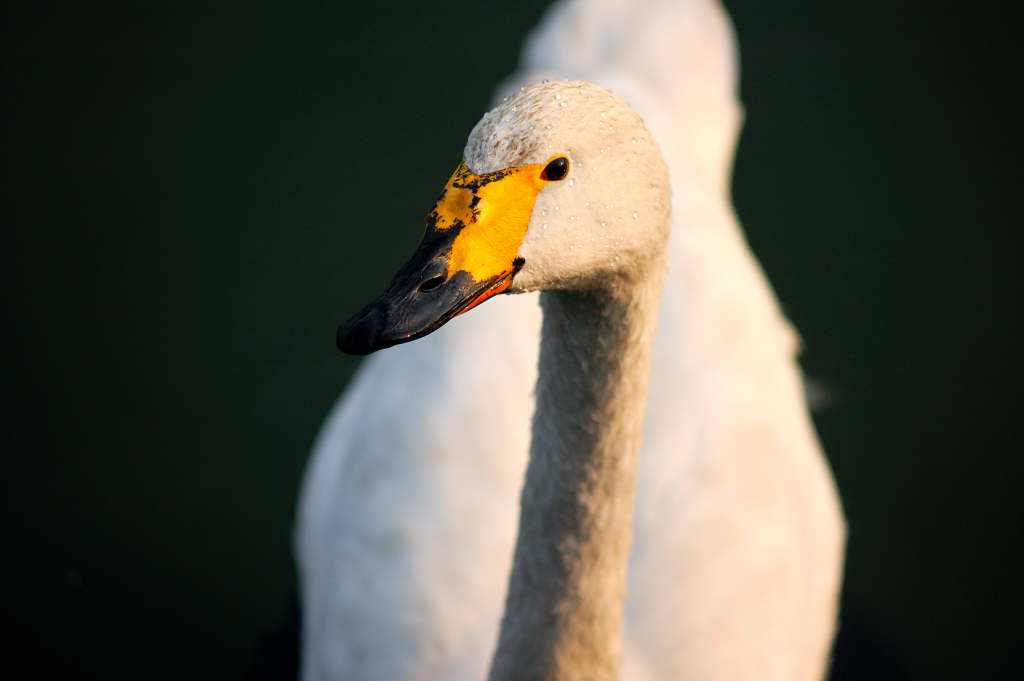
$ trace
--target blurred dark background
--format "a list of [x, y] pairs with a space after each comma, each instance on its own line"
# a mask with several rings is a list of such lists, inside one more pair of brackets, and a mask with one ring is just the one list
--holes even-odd
[[[334, 350], [334, 326], [382, 286], [419, 239], [423, 217], [500, 79], [515, 71], [522, 37], [539, 19], [547, 2], [515, 3], [240, 4], [25, 4], [4, 9], [4, 143], [7, 178], [5, 389], [9, 400], [3, 518], [8, 621], [18, 632], [9, 647], [41, 676], [50, 670], [79, 678], [289, 679], [296, 663], [297, 608], [289, 532], [301, 471], [321, 420], [358, 363]], [[833, 679], [955, 679], [1009, 676], [1020, 644], [1019, 616], [1021, 447], [1006, 441], [1018, 385], [1004, 321], [1018, 315], [1007, 236], [1021, 225], [1007, 173], [1014, 164], [1000, 93], [1020, 86], [1000, 74], [1011, 55], [1009, 17], [997, 6], [886, 2], [839, 3], [728, 1], [742, 48], [742, 95], [749, 115], [735, 168], [734, 197], [751, 242], [806, 343], [804, 366], [832, 398], [815, 418], [842, 493], [851, 528], [842, 621]], [[379, 181], [399, 170], [402, 183]]]

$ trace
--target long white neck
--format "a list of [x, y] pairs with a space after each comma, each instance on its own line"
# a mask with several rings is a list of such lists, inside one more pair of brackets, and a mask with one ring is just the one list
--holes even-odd
[[522, 495], [518, 535], [505, 612], [490, 675], [491, 681], [612, 681], [618, 678], [622, 649], [621, 636], [627, 565], [630, 548], [636, 470], [663, 263], [660, 258], [639, 279], [596, 292], [542, 292], [543, 326], [530, 458]]

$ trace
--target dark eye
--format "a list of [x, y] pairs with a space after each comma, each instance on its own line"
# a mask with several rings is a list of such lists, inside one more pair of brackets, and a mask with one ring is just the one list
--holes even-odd
[[541, 174], [541, 178], [548, 181], [561, 181], [566, 175], [569, 168], [569, 162], [567, 158], [563, 157], [558, 157], [549, 162], [545, 167]]

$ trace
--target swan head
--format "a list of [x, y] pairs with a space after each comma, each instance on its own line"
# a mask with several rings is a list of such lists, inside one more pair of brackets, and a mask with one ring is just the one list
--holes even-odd
[[540, 290], [579, 290], [613, 288], [645, 271], [663, 251], [669, 227], [670, 189], [667, 165], [639, 115], [611, 93], [587, 81], [553, 81], [522, 88], [484, 116], [470, 133], [462, 159], [427, 217], [426, 233], [411, 260], [396, 274], [387, 290], [338, 329], [338, 348], [349, 354], [364, 354], [422, 337], [495, 295]]

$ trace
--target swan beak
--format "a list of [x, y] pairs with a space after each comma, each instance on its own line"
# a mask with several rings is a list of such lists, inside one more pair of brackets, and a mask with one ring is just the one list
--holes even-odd
[[458, 315], [507, 290], [524, 261], [517, 259], [511, 263], [507, 271], [483, 282], [476, 282], [468, 272], [460, 271], [449, 277], [444, 276], [444, 260], [430, 255], [431, 249], [421, 245], [411, 261], [400, 270], [384, 293], [339, 327], [337, 334], [337, 346], [345, 354], [364, 355], [428, 335]]
[[428, 217], [426, 233], [410, 261], [400, 269], [385, 292], [338, 328], [337, 347], [346, 354], [363, 355], [422, 337], [436, 330], [455, 317], [507, 290], [525, 261], [517, 254], [528, 227], [536, 197], [543, 185], [540, 175], [543, 165], [537, 164], [508, 168], [481, 175], [472, 174], [463, 163], [457, 168]]

